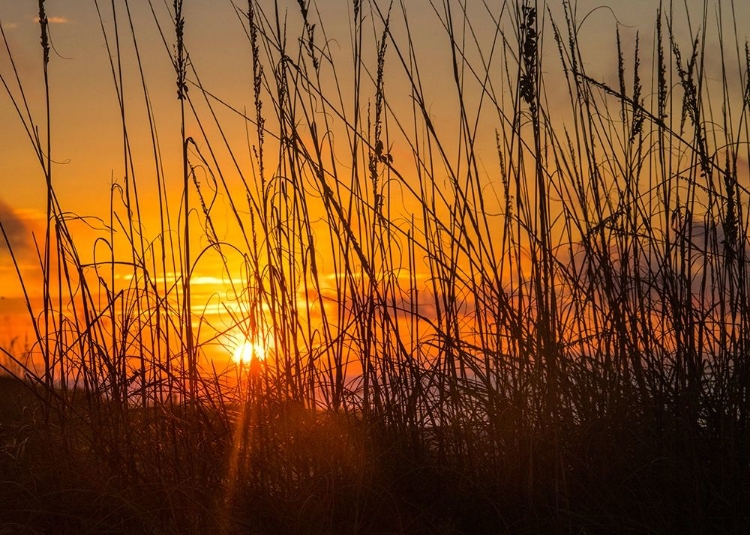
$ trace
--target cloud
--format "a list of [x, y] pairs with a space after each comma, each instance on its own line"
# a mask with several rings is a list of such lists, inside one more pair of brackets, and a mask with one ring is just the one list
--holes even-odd
[[[15, 252], [29, 249], [31, 245], [31, 228], [27, 220], [10, 206], [0, 199], [0, 222], [7, 238]], [[4, 237], [0, 231], [0, 254], [7, 252], [7, 245]]]
[[[47, 19], [49, 24], [67, 24], [71, 23], [70, 19], [66, 18], [67, 17], [53, 16], [48, 16]], [[35, 23], [39, 23], [39, 17], [37, 17], [33, 19]]]
[[10, 22], [8, 23], [2, 23], [2, 26], [4, 30], [9, 30], [16, 29], [18, 26], [18, 24], [14, 22]]

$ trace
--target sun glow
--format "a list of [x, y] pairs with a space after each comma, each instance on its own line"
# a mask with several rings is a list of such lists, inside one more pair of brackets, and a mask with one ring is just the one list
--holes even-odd
[[246, 341], [237, 345], [232, 356], [232, 360], [238, 365], [249, 365], [253, 359], [261, 360], [265, 360], [266, 356], [266, 348], [259, 344], [250, 341]]

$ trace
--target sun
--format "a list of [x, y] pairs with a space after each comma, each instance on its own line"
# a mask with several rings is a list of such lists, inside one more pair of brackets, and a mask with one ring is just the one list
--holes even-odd
[[253, 359], [261, 360], [265, 360], [266, 356], [266, 349], [261, 345], [250, 341], [246, 341], [239, 344], [235, 349], [232, 356], [232, 360], [238, 365], [249, 365]]

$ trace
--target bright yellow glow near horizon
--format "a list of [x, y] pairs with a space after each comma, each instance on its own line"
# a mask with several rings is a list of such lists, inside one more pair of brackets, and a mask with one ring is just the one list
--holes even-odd
[[238, 344], [234, 350], [232, 356], [232, 360], [239, 366], [246, 366], [250, 364], [253, 359], [264, 360], [266, 359], [266, 348], [261, 344], [248, 340]]

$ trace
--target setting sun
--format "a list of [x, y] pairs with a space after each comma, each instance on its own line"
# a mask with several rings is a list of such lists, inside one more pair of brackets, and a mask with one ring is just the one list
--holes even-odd
[[232, 355], [232, 360], [238, 365], [248, 365], [255, 357], [259, 360], [265, 360], [266, 356], [266, 349], [261, 345], [250, 341], [246, 341], [237, 345]]

